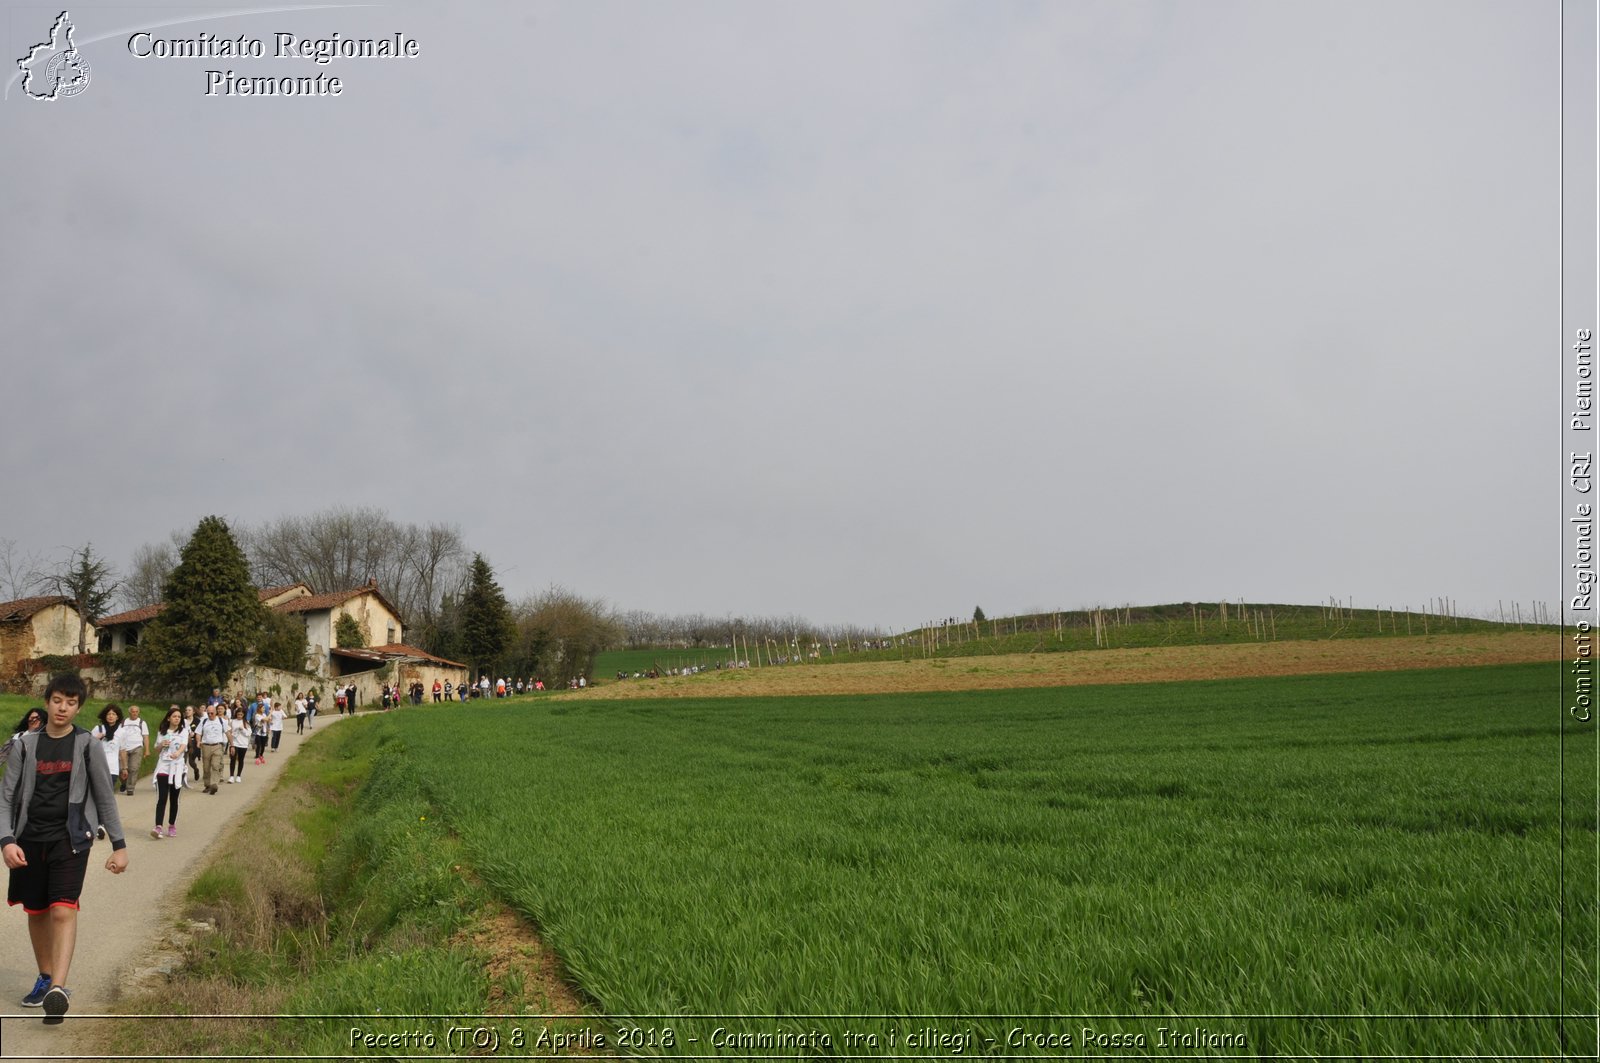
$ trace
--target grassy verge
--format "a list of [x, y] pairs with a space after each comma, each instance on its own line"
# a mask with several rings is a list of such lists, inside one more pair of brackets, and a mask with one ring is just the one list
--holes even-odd
[[[148, 976], [144, 988], [123, 999], [120, 1012], [171, 1016], [118, 1023], [104, 1034], [106, 1054], [122, 1056], [340, 1055], [352, 1052], [353, 1028], [383, 1039], [423, 1027], [445, 1046], [451, 1025], [502, 1032], [508, 1040], [526, 1024], [484, 1022], [482, 1015], [574, 1014], [583, 1008], [567, 989], [553, 955], [478, 882], [461, 859], [459, 844], [417, 784], [391, 738], [380, 738], [373, 718], [330, 728], [302, 746], [273, 790], [243, 818], [190, 888], [184, 910], [170, 915], [176, 974]], [[420, 1037], [414, 1045], [379, 1044], [385, 1054], [426, 1049]], [[435, 1016], [424, 1023], [405, 1016]]]

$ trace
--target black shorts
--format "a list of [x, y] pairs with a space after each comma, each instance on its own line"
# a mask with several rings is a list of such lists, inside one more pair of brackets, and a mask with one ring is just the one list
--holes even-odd
[[28, 914], [39, 914], [55, 906], [78, 908], [90, 853], [89, 848], [75, 855], [67, 839], [49, 842], [33, 841], [19, 841], [27, 861], [27, 866], [10, 870], [8, 903], [13, 906], [21, 905]]

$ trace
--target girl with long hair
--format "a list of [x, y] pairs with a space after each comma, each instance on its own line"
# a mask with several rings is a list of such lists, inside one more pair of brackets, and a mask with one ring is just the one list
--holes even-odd
[[157, 763], [155, 776], [158, 796], [155, 813], [155, 824], [150, 832], [153, 838], [163, 837], [161, 821], [165, 812], [167, 816], [166, 837], [174, 837], [180, 790], [185, 784], [190, 731], [183, 712], [174, 707], [168, 711], [159, 728], [155, 744]]

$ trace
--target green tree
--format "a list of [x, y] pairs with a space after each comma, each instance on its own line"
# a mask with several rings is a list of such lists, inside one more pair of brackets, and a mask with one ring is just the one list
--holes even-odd
[[468, 585], [459, 607], [459, 637], [461, 649], [475, 676], [498, 664], [516, 636], [516, 630], [505, 594], [494, 578], [491, 567], [481, 554], [474, 554], [469, 570]]
[[975, 608], [972, 619], [974, 623], [982, 623], [987, 619], [980, 605]]
[[256, 645], [255, 662], [268, 667], [288, 671], [305, 671], [308, 645], [304, 621], [294, 616], [265, 610], [263, 628]]
[[531, 673], [560, 687], [580, 675], [593, 680], [596, 656], [602, 651], [622, 644], [626, 637], [624, 624], [603, 601], [586, 599], [562, 587], [552, 586], [535, 599], [525, 601], [518, 610], [516, 640], [513, 646], [513, 670], [515, 674]]
[[121, 583], [113, 577], [113, 571], [105, 560], [94, 555], [92, 544], [85, 544], [50, 580], [57, 593], [73, 599], [79, 617], [78, 654], [87, 653], [86, 637], [88, 624], [106, 615], [109, 606]]
[[225, 521], [216, 515], [203, 518], [181, 552], [178, 563], [169, 576], [163, 590], [164, 610], [150, 623], [133, 653], [129, 676], [137, 688], [153, 693], [202, 696], [223, 683], [250, 657], [269, 620], [251, 581], [248, 562]]
[[425, 623], [420, 634], [413, 640], [410, 627], [407, 636], [408, 640], [431, 653], [449, 660], [460, 661], [465, 655], [461, 635], [461, 594], [447, 592], [443, 596], [435, 619], [431, 624]]
[[370, 636], [364, 625], [347, 612], [342, 611], [335, 624], [335, 642], [339, 647], [350, 648], [364, 648], [370, 644]]

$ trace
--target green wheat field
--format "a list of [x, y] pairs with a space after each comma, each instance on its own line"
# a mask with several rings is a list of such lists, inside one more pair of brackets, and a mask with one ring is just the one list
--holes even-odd
[[[368, 792], [381, 802], [386, 776], [420, 784], [486, 884], [534, 922], [597, 1010], [644, 1030], [629, 1047], [644, 1054], [893, 1055], [912, 1042], [936, 1055], [1150, 1055], [1479, 1056], [1560, 1052], [1562, 1015], [1594, 1012], [1595, 958], [1593, 736], [1571, 741], [1564, 796], [1557, 664], [1021, 691], [804, 698], [540, 702], [408, 710], [372, 723], [381, 749]], [[1577, 1021], [1565, 1034], [1593, 1040], [1593, 1023]], [[1571, 863], [1563, 897], [1563, 840]]]

